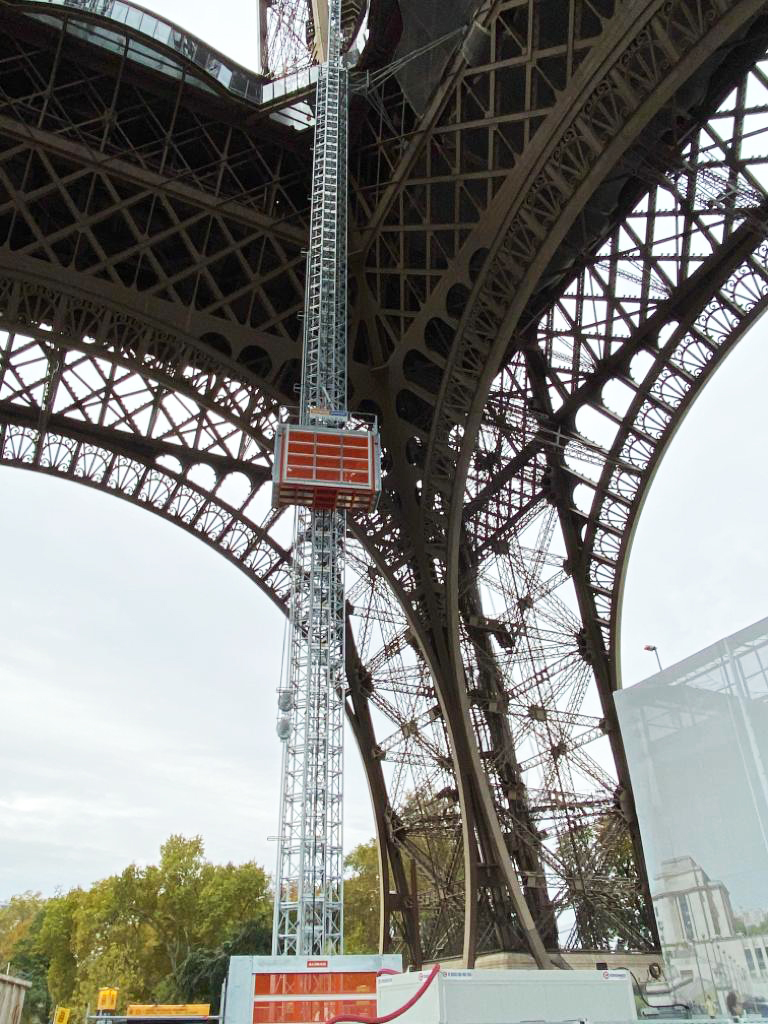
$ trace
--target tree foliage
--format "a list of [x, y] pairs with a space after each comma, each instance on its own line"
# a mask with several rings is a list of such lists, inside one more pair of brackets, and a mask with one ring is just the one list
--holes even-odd
[[181, 964], [177, 972], [177, 994], [182, 1001], [211, 1003], [212, 1013], [218, 1012], [223, 981], [227, 973], [230, 956], [248, 954], [269, 954], [271, 950], [271, 928], [267, 922], [255, 919], [248, 922], [234, 938], [224, 942], [217, 950], [193, 949]]
[[18, 944], [26, 939], [45, 901], [40, 893], [29, 891], [12, 897], [5, 905], [0, 906], [0, 964], [6, 964], [11, 958], [11, 954]]
[[206, 860], [202, 839], [174, 835], [162, 845], [158, 864], [142, 867], [132, 864], [121, 873], [96, 882], [88, 889], [75, 889], [47, 900], [31, 892], [12, 898], [0, 911], [0, 949], [4, 962], [34, 983], [25, 1010], [28, 1024], [40, 1024], [48, 1019], [51, 1004], [69, 1005], [78, 1015], [89, 1005], [94, 1006], [99, 986], [118, 986], [122, 1007], [129, 1002], [170, 1002], [208, 996], [212, 989], [190, 987], [190, 956], [202, 953], [227, 957], [233, 951], [261, 953], [271, 925], [271, 900], [268, 876], [256, 863], [215, 865]]
[[[22, 1024], [47, 1024], [56, 1003], [71, 1007], [75, 1019], [95, 1004], [98, 989], [104, 985], [120, 988], [120, 1009], [132, 1002], [209, 1002], [216, 1013], [230, 955], [270, 953], [271, 944], [272, 901], [267, 874], [256, 863], [215, 865], [206, 860], [202, 839], [173, 835], [162, 845], [157, 865], [130, 865], [121, 873], [47, 899], [32, 891], [15, 896], [0, 908], [0, 959], [16, 974], [31, 981]], [[357, 846], [346, 858], [345, 903], [345, 950], [350, 953], [376, 953], [379, 939], [379, 867], [376, 840]]]
[[367, 843], [358, 845], [345, 859], [346, 874], [344, 884], [344, 904], [345, 952], [352, 954], [377, 952], [379, 947], [379, 916], [380, 912], [378, 847], [376, 840], [372, 839]]
[[39, 893], [26, 893], [21, 896], [13, 897], [6, 906], [0, 907], [0, 953], [2, 969], [12, 960], [16, 974], [31, 982], [31, 988], [26, 992], [22, 1024], [30, 1024], [34, 1021], [46, 1021], [50, 1015], [51, 1005], [47, 982], [49, 963], [47, 957], [39, 950], [39, 937], [45, 914], [45, 902]]

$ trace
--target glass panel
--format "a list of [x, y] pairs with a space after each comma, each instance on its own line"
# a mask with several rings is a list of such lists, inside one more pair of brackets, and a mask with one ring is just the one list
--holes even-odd
[[173, 30], [171, 26], [165, 23], [157, 22], [153, 33], [153, 37], [166, 45], [171, 45], [172, 43]]
[[[193, 36], [175, 27], [172, 23], [136, 8], [123, 0], [33, 0], [33, 2], [83, 10], [100, 14], [170, 47], [191, 60], [225, 88], [255, 104], [287, 94], [316, 80], [317, 72], [315, 68], [268, 85], [254, 72], [250, 72], [227, 60]], [[116, 52], [122, 52], [123, 40], [112, 33], [99, 34], [97, 29], [89, 23], [70, 30], [78, 35]], [[150, 56], [144, 48], [131, 50], [133, 59], [179, 78], [180, 72], [176, 65], [171, 66], [157, 55]], [[213, 85], [199, 79], [190, 78], [190, 83], [208, 92], [215, 92]], [[293, 127], [305, 128], [304, 118], [300, 118]]]
[[687, 1002], [700, 1012], [735, 1015], [742, 1010], [768, 1015], [768, 991], [756, 975], [766, 967], [762, 954], [768, 943], [768, 622], [767, 618], [635, 686], [616, 694], [616, 704], [628, 759], [654, 903], [666, 964], [666, 979], [649, 987], [649, 997], [659, 1005]]
[[126, 20], [126, 24], [131, 27], [140, 30], [142, 19], [142, 12], [136, 10], [131, 8], [128, 13]]

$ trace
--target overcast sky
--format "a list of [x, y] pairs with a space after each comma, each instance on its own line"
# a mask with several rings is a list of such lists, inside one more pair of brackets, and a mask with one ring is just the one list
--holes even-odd
[[657, 644], [664, 668], [768, 614], [767, 475], [766, 382], [768, 378], [768, 322], [764, 318], [734, 349], [693, 406], [673, 440], [650, 489], [630, 557], [622, 614], [621, 657], [624, 686], [640, 680], [657, 670], [653, 654], [642, 650], [645, 643]]
[[[256, 859], [272, 871], [277, 824], [280, 745], [273, 730], [283, 622], [270, 603], [235, 567], [181, 530], [123, 502], [74, 484], [4, 467], [0, 471], [0, 541], [4, 571], [0, 611], [0, 900], [16, 892], [85, 885], [130, 863], [154, 861], [160, 844], [171, 832], [204, 836], [209, 855], [216, 861]], [[758, 326], [731, 356], [687, 418], [658, 473], [634, 545], [626, 591], [622, 632], [624, 682], [628, 685], [652, 673], [656, 664], [642, 645], [655, 642], [666, 665], [767, 614], [765, 523], [765, 382], [768, 378], [766, 327]], [[149, 3], [243, 63], [253, 63], [254, 2], [230, 1], [225, 7], [183, 0]], [[346, 848], [371, 836], [372, 823], [352, 741], [348, 743]]]
[[[162, 840], [173, 832], [204, 835], [209, 856], [218, 861], [256, 859], [272, 871], [277, 823], [280, 744], [274, 729], [283, 618], [245, 576], [201, 542], [142, 509], [76, 484], [5, 467], [0, 469], [0, 527], [5, 582], [0, 599], [0, 899], [18, 891], [88, 883], [135, 860], [152, 861]], [[349, 842], [353, 844], [371, 836], [370, 814], [350, 741], [351, 780], [347, 809]]]

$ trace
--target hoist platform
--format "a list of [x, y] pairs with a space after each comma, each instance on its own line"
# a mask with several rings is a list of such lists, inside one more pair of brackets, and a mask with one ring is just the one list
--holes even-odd
[[296, 505], [323, 510], [334, 509], [369, 512], [375, 511], [381, 488], [380, 445], [377, 430], [354, 430], [282, 423], [278, 425], [276, 434], [272, 500], [273, 507]]
[[400, 954], [379, 955], [285, 956], [234, 956], [230, 958], [225, 994], [222, 1024], [318, 1024], [344, 1012], [354, 1016], [375, 1017], [377, 1007], [376, 984], [378, 974], [383, 970], [393, 973], [402, 971], [402, 959]]

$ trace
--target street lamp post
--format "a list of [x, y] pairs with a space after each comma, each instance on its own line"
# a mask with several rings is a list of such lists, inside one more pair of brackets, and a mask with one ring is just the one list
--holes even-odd
[[657, 647], [655, 645], [647, 644], [642, 648], [646, 651], [653, 652], [655, 655], [658, 666], [660, 672], [663, 671]]

